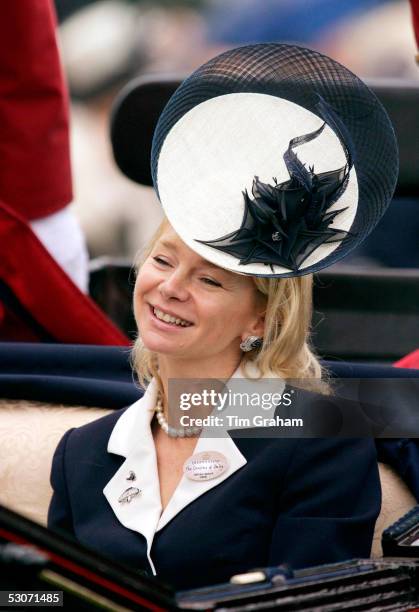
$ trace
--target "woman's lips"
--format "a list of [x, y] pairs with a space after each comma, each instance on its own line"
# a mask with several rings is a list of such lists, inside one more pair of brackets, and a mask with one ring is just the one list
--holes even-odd
[[[149, 304], [152, 320], [154, 325], [161, 329], [168, 330], [184, 330], [192, 326], [193, 322], [186, 326], [184, 326], [175, 323], [167, 322], [157, 317], [154, 312], [155, 307], [150, 304]], [[162, 312], [165, 311], [157, 307], [156, 308]], [[182, 317], [175, 317], [180, 319]], [[174, 315], [169, 315], [172, 316]]]

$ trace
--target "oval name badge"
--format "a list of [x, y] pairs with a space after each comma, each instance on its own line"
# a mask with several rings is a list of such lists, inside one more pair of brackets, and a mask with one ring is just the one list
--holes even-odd
[[214, 479], [218, 477], [226, 471], [228, 467], [228, 462], [226, 457], [222, 453], [215, 451], [204, 451], [193, 455], [185, 461], [183, 468], [183, 472], [187, 478], [196, 481], [204, 481]]

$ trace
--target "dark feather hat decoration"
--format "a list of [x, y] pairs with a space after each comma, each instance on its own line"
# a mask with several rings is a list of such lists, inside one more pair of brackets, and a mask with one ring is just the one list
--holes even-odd
[[235, 272], [264, 276], [293, 276], [310, 273], [336, 262], [361, 242], [378, 222], [390, 202], [396, 183], [398, 167], [396, 141], [388, 116], [377, 98], [355, 75], [333, 60], [316, 52], [295, 46], [272, 43], [242, 47], [223, 53], [200, 68], [181, 84], [166, 106], [157, 125], [152, 146], [152, 172], [154, 184], [167, 217], [185, 243], [207, 260]]
[[341, 242], [349, 232], [333, 228], [333, 221], [344, 209], [329, 211], [330, 207], [339, 199], [346, 187], [352, 160], [346, 149], [348, 162], [345, 166], [336, 170], [316, 174], [313, 167], [307, 169], [294, 152], [294, 147], [309, 141], [318, 136], [324, 128], [324, 123], [319, 129], [311, 133], [292, 139], [284, 155], [284, 160], [290, 176], [289, 180], [279, 184], [274, 177], [274, 185], [262, 183], [257, 176], [253, 179], [252, 191], [253, 199], [249, 195], [247, 190], [243, 192], [244, 200], [244, 214], [241, 226], [237, 231], [215, 240], [199, 242], [230, 254], [239, 259], [240, 264], [257, 263], [268, 264], [274, 273], [274, 264], [297, 271], [311, 253], [320, 245], [326, 243]]

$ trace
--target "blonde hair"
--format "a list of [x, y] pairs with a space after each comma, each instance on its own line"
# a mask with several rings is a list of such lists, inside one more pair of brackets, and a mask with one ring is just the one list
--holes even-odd
[[[264, 337], [262, 347], [243, 354], [243, 368], [246, 375], [246, 365], [251, 361], [259, 369], [261, 376], [272, 373], [296, 384], [300, 381], [300, 386], [324, 393], [328, 393], [327, 373], [322, 368], [310, 345], [310, 329], [312, 314], [312, 274], [300, 277], [288, 278], [274, 278], [252, 277], [256, 289], [266, 304]], [[145, 347], [138, 335], [132, 350], [132, 364], [141, 385], [146, 386], [152, 377], [156, 377], [159, 384], [157, 355]], [[140, 253], [135, 265], [137, 270], [148, 257], [168, 224], [165, 218], [144, 250]]]

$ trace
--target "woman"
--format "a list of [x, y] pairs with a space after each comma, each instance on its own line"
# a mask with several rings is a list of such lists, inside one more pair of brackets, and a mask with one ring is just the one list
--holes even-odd
[[[135, 405], [65, 434], [55, 453], [52, 470], [53, 495], [48, 525], [69, 530], [78, 540], [113, 558], [154, 574], [178, 588], [189, 588], [222, 581], [251, 568], [288, 562], [295, 568], [369, 555], [375, 520], [380, 506], [380, 490], [373, 441], [366, 439], [276, 437], [276, 427], [241, 429], [227, 424], [221, 432], [174, 420], [169, 380], [208, 379], [250, 380], [251, 387], [263, 389], [267, 378], [276, 378], [283, 391], [285, 378], [301, 378], [321, 389], [321, 367], [309, 347], [312, 272], [340, 259], [369, 233], [390, 201], [398, 167], [394, 137], [386, 114], [375, 98], [357, 78], [334, 61], [306, 49], [274, 44], [245, 47], [222, 54], [196, 71], [176, 92], [163, 112], [155, 132], [152, 155], [153, 181], [167, 216], [145, 256], [137, 278], [133, 305], [140, 335], [134, 347], [134, 366], [147, 391]], [[305, 391], [299, 399], [310, 409], [317, 396]], [[205, 415], [211, 410], [200, 396]]]

